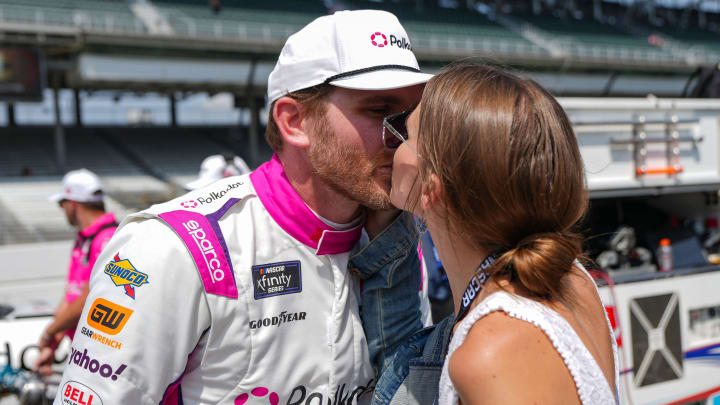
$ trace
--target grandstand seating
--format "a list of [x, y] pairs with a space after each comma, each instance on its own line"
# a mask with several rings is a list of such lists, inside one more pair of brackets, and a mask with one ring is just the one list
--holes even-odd
[[530, 13], [527, 13], [516, 16], [522, 19], [529, 22], [541, 29], [555, 34], [559, 36], [567, 36], [579, 41], [590, 43], [608, 43], [625, 46], [642, 47], [654, 47], [645, 40], [635, 37], [608, 24], [603, 24], [591, 18], [585, 18], [581, 20], [576, 20], [570, 17], [564, 18], [560, 18], [552, 16], [542, 15], [537, 16]]
[[[541, 31], [520, 30], [502, 18], [495, 19], [463, 7], [457, 9], [440, 7], [433, 1], [422, 2], [423, 10], [417, 10], [418, 3], [411, 1], [340, 0], [329, 3], [319, 0], [220, 0], [221, 8], [216, 13], [207, 0], [146, 0], [162, 14], [171, 30], [148, 29], [145, 24], [153, 23], [137, 17], [138, 7], [131, 8], [132, 1], [108, 0], [0, 0], [0, 20], [42, 26], [61, 26], [80, 27], [86, 30], [184, 36], [202, 39], [213, 38], [245, 41], [256, 44], [278, 45], [294, 32], [315, 18], [338, 9], [385, 9], [397, 15], [406, 27], [420, 56], [425, 53], [441, 59], [475, 55], [541, 59], [553, 55], [557, 58], [573, 58], [598, 61], [603, 60], [655, 65], [664, 62], [677, 66], [705, 63], [720, 52], [720, 34], [695, 28], [678, 31], [673, 28], [649, 28], [641, 22], [643, 17], [634, 20], [635, 29], [625, 30], [620, 22], [633, 18], [625, 5], [603, 3], [603, 22], [596, 21], [588, 4], [579, 4], [578, 20], [547, 13], [536, 15], [529, 11], [529, 5], [515, 4], [511, 17], [526, 22], [528, 27]], [[671, 46], [649, 41], [651, 37], [642, 33], [661, 32]], [[714, 28], [720, 20], [717, 14], [708, 14], [707, 20]], [[705, 48], [711, 52], [710, 56], [704, 55]]]
[[629, 50], [633, 52], [663, 58], [671, 57], [667, 51], [648, 42], [648, 39], [635, 36], [615, 26], [599, 22], [590, 17], [579, 20], [569, 17], [563, 18], [547, 15], [535, 15], [531, 13], [521, 13], [514, 16], [552, 35], [555, 40], [568, 42], [574, 53], [584, 53], [585, 58], [593, 56], [585, 50], [595, 47], [601, 47], [620, 50]]
[[[122, 217], [132, 210], [143, 209], [154, 203], [167, 200], [183, 192], [181, 185], [196, 178], [202, 159], [216, 153], [239, 154], [252, 165], [248, 153], [248, 137], [237, 133], [237, 128], [186, 128], [106, 128], [70, 128], [66, 128], [67, 169], [87, 168], [100, 175], [108, 193], [108, 208]], [[59, 209], [47, 200], [48, 196], [58, 192], [62, 173], [55, 160], [53, 127], [25, 127], [21, 128], [3, 128], [0, 132], [0, 188], [0, 244], [72, 239], [74, 233]], [[259, 140], [262, 160], [269, 158], [271, 153], [263, 140]], [[29, 171], [30, 176], [21, 177], [23, 170]]]
[[[60, 191], [61, 176], [41, 177], [7, 179], [1, 179], [0, 208], [0, 245], [73, 239], [76, 231], [68, 223], [61, 209], [56, 205], [48, 201], [48, 197]], [[100, 176], [107, 194], [105, 199], [106, 209], [121, 219], [130, 213], [145, 208], [154, 203], [167, 200], [179, 194], [166, 184], [145, 175], [114, 176]]]
[[[72, 169], [84, 167], [101, 175], [139, 175], [143, 173], [157, 173], [161, 177], [196, 174], [202, 160], [208, 155], [220, 153], [237, 153], [249, 162], [247, 137], [239, 136], [227, 127], [215, 128], [166, 128], [101, 128], [89, 127], [85, 128], [65, 128], [67, 159], [67, 168]], [[11, 178], [20, 177], [24, 171], [34, 176], [57, 176], [61, 174], [54, 152], [53, 127], [24, 127], [20, 128], [5, 128], [0, 131], [0, 139], [4, 147], [0, 149], [0, 178]], [[263, 140], [259, 140], [262, 158], [266, 158], [271, 154]]]
[[720, 33], [711, 32], [694, 27], [689, 27], [682, 29], [680, 28], [662, 27], [653, 29], [664, 35], [668, 36], [684, 43], [689, 47], [703, 47], [720, 54]]
[[469, 38], [493, 41], [504, 41], [525, 47], [532, 52], [545, 53], [542, 49], [529, 42], [519, 34], [512, 31], [483, 15], [479, 13], [464, 9], [454, 9], [428, 5], [423, 10], [417, 10], [412, 3], [399, 4], [392, 2], [385, 2], [381, 3], [364, 0], [354, 0], [342, 2], [349, 9], [382, 9], [393, 13], [400, 19], [414, 41], [423, 40], [430, 36], [443, 41], [450, 39]]
[[20, 177], [22, 173], [29, 170], [31, 174], [40, 176], [55, 175], [59, 173], [56, 162], [52, 140], [49, 131], [33, 130], [28, 128], [18, 129], [4, 129], [0, 135], [0, 140], [3, 146], [0, 150], [0, 177]]
[[233, 152], [229, 147], [229, 142], [222, 143], [217, 138], [223, 135], [211, 136], [207, 134], [218, 129], [190, 129], [186, 128], [169, 130], [165, 129], [135, 128], [130, 129], [103, 129], [103, 136], [109, 136], [121, 143], [127, 153], [138, 157], [151, 167], [166, 175], [196, 174], [203, 159], [212, 154]]
[[68, 239], [73, 239], [73, 229], [67, 222], [63, 213], [58, 206], [48, 201], [48, 197], [59, 192], [59, 178], [55, 180], [47, 180], [3, 182], [0, 198], [0, 243], [19, 243]]
[[290, 34], [316, 18], [327, 13], [321, 1], [302, 1], [298, 0], [264, 1], [253, 0], [243, 1], [222, 1], [222, 9], [216, 14], [206, 3], [189, 0], [156, 0], [152, 3], [164, 13], [176, 32], [183, 34], [216, 37], [228, 37], [232, 38], [252, 36], [252, 32], [248, 34], [248, 28], [256, 30], [255, 35], [277, 35], [277, 39], [284, 39]]
[[[237, 38], [259, 37], [272, 40], [282, 40], [314, 19], [329, 12], [320, 1], [283, 0], [270, 2], [257, 0], [245, 1], [223, 1], [221, 11], [216, 13], [206, 4], [199, 4], [191, 0], [154, 0], [153, 4], [162, 11], [177, 33], [194, 36]], [[485, 49], [491, 48], [499, 53], [515, 51], [516, 53], [543, 54], [544, 50], [528, 41], [518, 34], [490, 20], [479, 13], [436, 7], [430, 7], [422, 12], [416, 12], [411, 5], [388, 2], [381, 3], [359, 0], [341, 2], [342, 8], [353, 9], [384, 9], [397, 15], [402, 21], [414, 41], [426, 46], [442, 47], [444, 43], [465, 47], [468, 39], [475, 41], [468, 50]]]
[[145, 29], [141, 21], [137, 19], [128, 6], [128, 2], [107, 0], [1, 0], [0, 7], [3, 20], [11, 21], [36, 23], [42, 25], [79, 26], [85, 29], [95, 29], [109, 31], [144, 32]]
[[[54, 136], [52, 127], [24, 127], [22, 128], [5, 128], [0, 134], [0, 140], [10, 147], [0, 149], [0, 177], [18, 177], [24, 172], [33, 176], [55, 176], [61, 174], [54, 151]], [[65, 129], [66, 137], [67, 167], [71, 169], [85, 167], [99, 174], [140, 174], [141, 172], [119, 153], [111, 148], [100, 138], [92, 135], [92, 129], [70, 129]]]

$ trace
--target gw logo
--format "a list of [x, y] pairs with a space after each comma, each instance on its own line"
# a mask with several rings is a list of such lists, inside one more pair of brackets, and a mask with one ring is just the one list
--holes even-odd
[[88, 325], [110, 335], [117, 335], [123, 328], [133, 312], [132, 310], [116, 304], [102, 298], [98, 298], [93, 303], [87, 318]]

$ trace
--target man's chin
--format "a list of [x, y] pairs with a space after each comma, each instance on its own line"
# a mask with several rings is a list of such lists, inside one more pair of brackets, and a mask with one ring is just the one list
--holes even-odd
[[371, 181], [367, 181], [363, 184], [359, 184], [353, 189], [346, 189], [345, 195], [357, 203], [369, 209], [376, 210], [381, 210], [394, 209], [394, 207], [390, 201], [389, 190], [390, 192], [390, 182], [376, 176], [369, 176], [372, 177]]
[[373, 182], [374, 190], [373, 194], [374, 194], [373, 199], [380, 207], [374, 209], [393, 209], [395, 208], [390, 199], [391, 182], [391, 178], [388, 176], [380, 175], [376, 175]]

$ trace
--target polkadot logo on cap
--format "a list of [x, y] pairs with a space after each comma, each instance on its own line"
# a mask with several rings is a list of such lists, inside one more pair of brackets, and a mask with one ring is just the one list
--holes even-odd
[[191, 201], [185, 201], [181, 202], [181, 206], [185, 208], [195, 208], [199, 205], [198, 204], [196, 201], [189, 200]]
[[373, 45], [377, 47], [384, 47], [388, 45], [388, 41], [386, 36], [383, 34], [379, 32], [374, 32], [370, 37], [372, 45]]

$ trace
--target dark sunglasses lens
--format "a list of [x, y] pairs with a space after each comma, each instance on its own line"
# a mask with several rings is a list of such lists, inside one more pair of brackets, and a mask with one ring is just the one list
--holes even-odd
[[401, 145], [402, 141], [390, 130], [386, 126], [383, 129], [383, 139], [384, 145], [388, 148], [393, 149], [397, 148]]
[[408, 135], [406, 123], [409, 112], [404, 112], [391, 118], [389, 121], [393, 128], [401, 135], [404, 140], [408, 140], [409, 136]]

